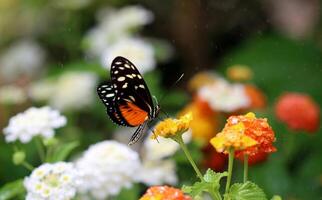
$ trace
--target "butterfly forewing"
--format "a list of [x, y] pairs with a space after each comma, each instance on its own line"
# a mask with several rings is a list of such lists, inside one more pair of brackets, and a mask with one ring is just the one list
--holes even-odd
[[122, 99], [128, 102], [131, 102], [139, 108], [143, 110], [149, 114], [153, 111], [153, 102], [148, 88], [142, 76], [137, 69], [134, 64], [125, 58], [119, 56], [114, 59], [112, 63], [111, 70], [111, 77], [113, 86], [116, 94], [117, 100], [121, 100]]

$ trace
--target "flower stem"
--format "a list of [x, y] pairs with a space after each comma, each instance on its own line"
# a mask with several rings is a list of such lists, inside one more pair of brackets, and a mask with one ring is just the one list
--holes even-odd
[[42, 141], [43, 140], [39, 137], [38, 136], [35, 140], [36, 144], [36, 147], [41, 160], [43, 163], [45, 160], [45, 151]]
[[230, 148], [228, 152], [229, 152], [228, 170], [227, 183], [226, 181], [225, 196], [228, 193], [230, 186], [232, 175], [233, 164], [234, 158], [234, 149], [232, 148]]
[[21, 164], [27, 169], [31, 171], [33, 171], [34, 167], [32, 165], [25, 161], [24, 160]]
[[200, 179], [202, 181], [204, 181], [203, 177], [200, 171], [192, 158], [192, 157], [190, 153], [187, 148], [187, 147], [184, 142], [181, 134], [177, 134], [174, 138], [174, 139], [180, 146], [184, 152], [187, 158], [195, 171], [197, 175]]
[[248, 178], [248, 154], [244, 154], [244, 178], [243, 179], [244, 183], [247, 182]]

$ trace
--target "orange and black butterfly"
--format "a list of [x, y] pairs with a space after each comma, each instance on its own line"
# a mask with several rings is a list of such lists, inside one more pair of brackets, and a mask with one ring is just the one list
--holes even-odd
[[128, 143], [131, 145], [138, 141], [142, 135], [143, 131], [149, 122], [153, 120], [158, 115], [160, 108], [159, 104], [154, 105], [150, 92], [142, 76], [134, 64], [124, 57], [118, 56], [112, 61], [110, 73], [111, 81], [100, 84], [97, 89], [98, 94], [107, 109], [107, 113], [110, 117], [112, 121], [119, 125], [134, 127], [138, 127]]

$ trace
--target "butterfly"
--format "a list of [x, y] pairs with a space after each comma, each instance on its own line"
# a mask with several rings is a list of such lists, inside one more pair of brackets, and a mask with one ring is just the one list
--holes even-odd
[[100, 84], [97, 88], [97, 92], [101, 100], [106, 107], [107, 113], [113, 122], [119, 125], [133, 127], [137, 127], [129, 142], [129, 146], [135, 143], [142, 137], [145, 128], [149, 122], [156, 118], [160, 110], [159, 104], [154, 105], [150, 92], [142, 76], [134, 64], [124, 57], [118, 56], [112, 61], [110, 73], [111, 79], [110, 81]]

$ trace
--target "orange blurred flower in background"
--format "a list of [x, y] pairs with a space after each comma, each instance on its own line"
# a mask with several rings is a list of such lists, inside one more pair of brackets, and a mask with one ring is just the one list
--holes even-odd
[[203, 101], [198, 98], [194, 98], [194, 100], [183, 109], [179, 115], [181, 116], [187, 113], [191, 112], [193, 116], [193, 118], [190, 124], [193, 139], [195, 139], [205, 143], [216, 134], [218, 125], [217, 114], [211, 109], [207, 103]]
[[245, 92], [248, 97], [249, 97], [250, 101], [250, 108], [260, 109], [265, 107], [266, 105], [266, 98], [262, 91], [260, 90], [255, 86], [250, 84], [246, 84], [245, 87]]
[[297, 130], [303, 130], [309, 132], [316, 132], [319, 127], [320, 116], [320, 112], [318, 104], [309, 96], [305, 94], [297, 93], [293, 93], [289, 92], [291, 93], [286, 93], [279, 97], [275, 107], [275, 113], [278, 119], [286, 124], [290, 129]]
[[228, 78], [235, 81], [244, 81], [251, 80], [253, 76], [253, 73], [251, 69], [246, 65], [234, 65], [229, 67], [228, 66], [226, 73]]
[[141, 200], [192, 200], [192, 198], [186, 195], [179, 189], [167, 186], [152, 186], [154, 187], [150, 187], [146, 192], [140, 199]]
[[188, 87], [189, 91], [194, 92], [195, 92], [200, 88], [205, 85], [210, 84], [214, 82], [215, 82], [218, 77], [212, 72], [208, 71], [204, 71], [196, 74], [190, 79], [188, 83]]

